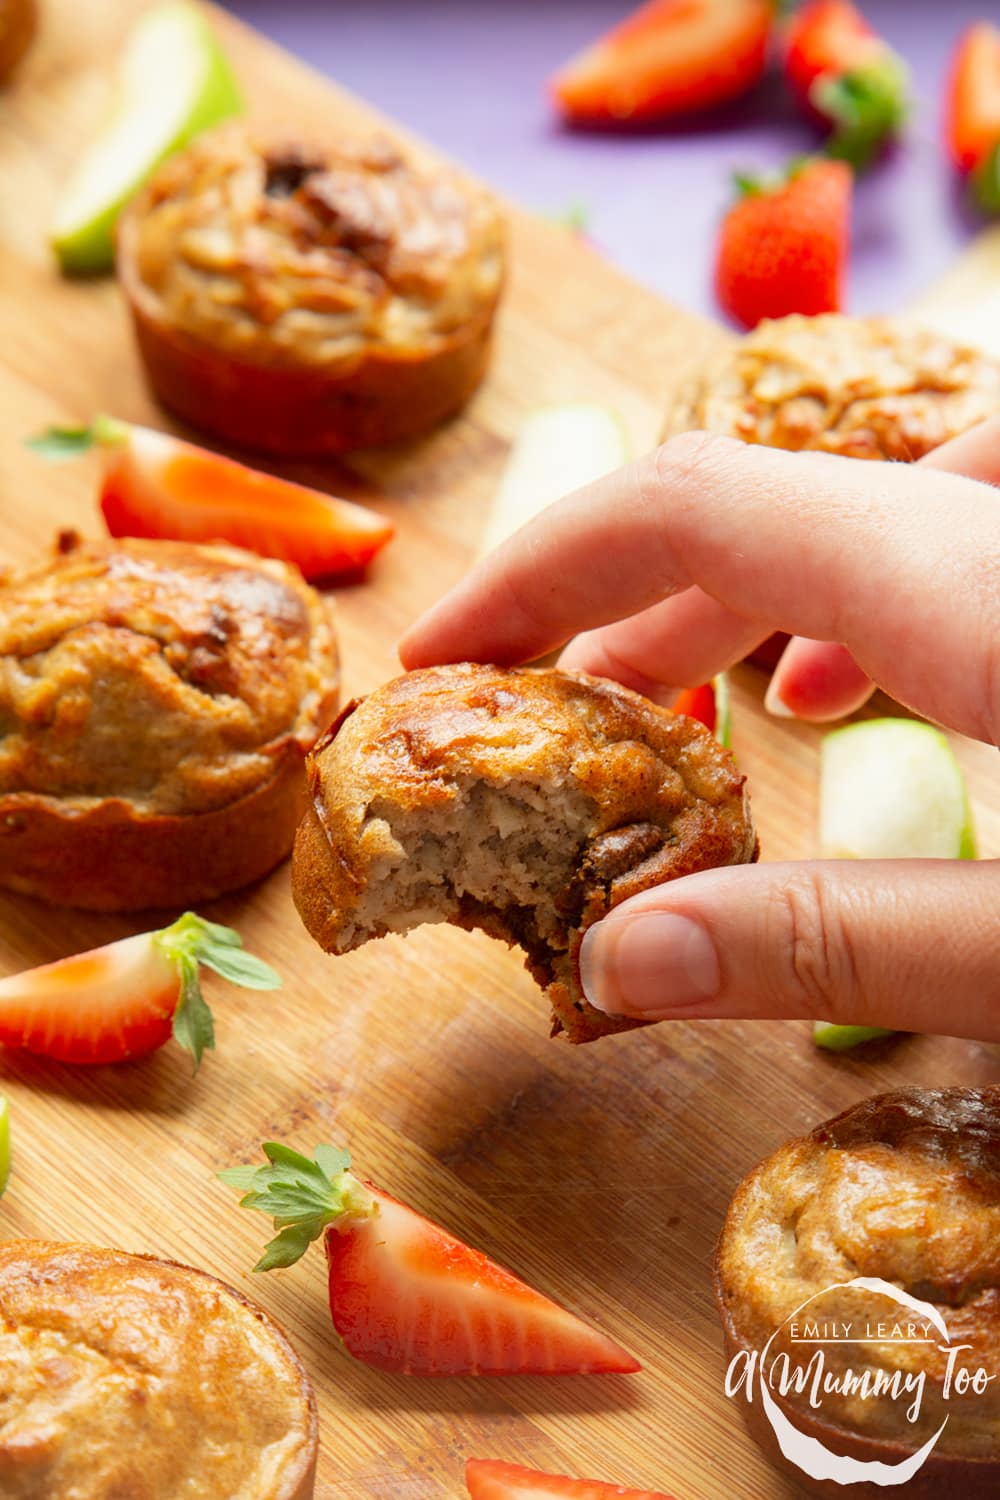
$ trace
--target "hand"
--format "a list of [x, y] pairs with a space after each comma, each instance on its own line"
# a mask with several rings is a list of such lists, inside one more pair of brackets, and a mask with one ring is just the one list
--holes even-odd
[[[732, 664], [778, 628], [794, 633], [767, 694], [770, 709], [821, 720], [854, 710], [878, 684], [909, 708], [991, 745], [1000, 740], [1000, 490], [1000, 418], [940, 448], [918, 465], [906, 466], [775, 451], [705, 434], [685, 434], [631, 466], [555, 504], [484, 561], [410, 630], [399, 649], [406, 668], [461, 659], [514, 663], [535, 658], [575, 636], [560, 663], [610, 677], [662, 701]], [[702, 872], [633, 897], [587, 932], [580, 967], [587, 996], [601, 1010], [649, 1018], [738, 1016], [823, 1018], [838, 1022], [1000, 1039], [1000, 862], [917, 861], [864, 863], [841, 861], [747, 866]]]

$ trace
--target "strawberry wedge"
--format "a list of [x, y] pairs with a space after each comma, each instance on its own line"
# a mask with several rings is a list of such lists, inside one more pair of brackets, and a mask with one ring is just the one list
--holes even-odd
[[573, 1478], [536, 1471], [529, 1468], [501, 1461], [470, 1459], [466, 1466], [466, 1484], [471, 1500], [536, 1500], [540, 1497], [551, 1497], [555, 1500], [671, 1500], [663, 1493], [621, 1487], [608, 1482]]
[[267, 474], [165, 433], [100, 417], [87, 428], [53, 428], [31, 441], [31, 447], [49, 457], [69, 457], [97, 445], [107, 458], [99, 499], [104, 519], [111, 536], [175, 540], [199, 543], [223, 541], [297, 565], [308, 580], [360, 571], [393, 536], [392, 523], [364, 507]]
[[196, 1069], [204, 1051], [215, 1046], [212, 1015], [201, 993], [197, 969], [202, 963], [240, 987], [262, 990], [278, 988], [282, 982], [273, 969], [244, 950], [238, 933], [188, 912], [166, 929], [140, 934], [0, 980], [0, 1045], [16, 1047], [60, 1061], [78, 1064], [112, 1064], [147, 1054], [163, 1045], [172, 1035], [193, 1056]]
[[243, 1191], [241, 1206], [270, 1215], [278, 1231], [255, 1270], [292, 1265], [321, 1234], [324, 1238], [329, 1270], [329, 1300], [334, 1326], [350, 1355], [380, 1369], [423, 1376], [533, 1374], [635, 1373], [641, 1366], [614, 1341], [536, 1291], [483, 1254], [351, 1172], [349, 1155], [330, 1146], [317, 1147], [313, 1160], [277, 1143], [264, 1143], [268, 1166], [231, 1168], [219, 1174], [222, 1181]]
[[682, 690], [671, 705], [672, 712], [692, 718], [703, 724], [725, 748], [731, 746], [731, 722], [728, 678], [725, 673], [720, 673], [710, 682], [697, 687]]
[[696, 111], [721, 104], [746, 92], [762, 76], [775, 11], [771, 0], [650, 0], [602, 38], [570, 60], [553, 78], [549, 87], [560, 110], [569, 122], [586, 125], [641, 123]]

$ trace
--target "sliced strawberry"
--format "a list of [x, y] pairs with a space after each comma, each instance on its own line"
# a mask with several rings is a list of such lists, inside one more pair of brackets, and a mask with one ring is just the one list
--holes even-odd
[[717, 248], [715, 271], [716, 294], [723, 309], [747, 328], [754, 327], [764, 317], [776, 318], [795, 313], [810, 315], [841, 310], [848, 255], [852, 172], [843, 162], [812, 159], [794, 168], [788, 178], [773, 187], [744, 179], [740, 183], [742, 194], [722, 223]]
[[961, 171], [975, 173], [974, 189], [981, 205], [992, 211], [1000, 210], [1000, 29], [984, 21], [971, 27], [961, 38], [951, 64], [946, 117], [946, 140], [952, 159]]
[[829, 152], [863, 167], [882, 144], [900, 129], [908, 110], [908, 83], [906, 66], [849, 0], [812, 0], [796, 11], [786, 31], [784, 65], [786, 77], [809, 115], [834, 131]]
[[719, 743], [728, 748], [731, 743], [731, 715], [729, 682], [725, 672], [719, 674], [709, 683], [680, 691], [671, 706], [673, 712], [696, 719], [714, 734]]
[[196, 1067], [204, 1050], [214, 1045], [211, 1015], [201, 995], [197, 975], [198, 965], [203, 962], [234, 982], [250, 988], [274, 988], [280, 981], [274, 971], [244, 951], [237, 933], [187, 913], [168, 929], [140, 934], [0, 980], [0, 1044], [20, 1048], [61, 1061], [82, 1064], [115, 1063], [153, 1051], [173, 1036], [195, 1056]]
[[550, 87], [561, 110], [570, 121], [587, 125], [649, 121], [708, 108], [743, 94], [758, 80], [764, 69], [774, 13], [773, 0], [650, 0], [596, 43], [569, 61], [552, 79]]
[[318, 1147], [313, 1161], [277, 1143], [264, 1144], [270, 1167], [230, 1169], [219, 1176], [246, 1192], [241, 1205], [270, 1214], [279, 1230], [256, 1269], [293, 1264], [320, 1233], [324, 1235], [329, 1271], [329, 1298], [334, 1325], [351, 1355], [373, 1366], [412, 1375], [456, 1375], [633, 1373], [641, 1366], [619, 1345], [421, 1215], [348, 1171], [349, 1157], [329, 1147]]
[[157, 948], [150, 932], [0, 980], [0, 1043], [72, 1063], [107, 1063], [153, 1051], [169, 1039], [180, 988], [177, 966]]
[[608, 1482], [574, 1479], [566, 1476], [550, 1474], [502, 1461], [471, 1459], [466, 1463], [466, 1482], [471, 1500], [532, 1500], [536, 1497], [558, 1497], [562, 1500], [671, 1500], [659, 1492], [626, 1488]]
[[695, 688], [684, 689], [679, 693], [671, 706], [673, 712], [695, 719], [714, 733], [716, 725], [716, 698], [714, 684], [708, 683]]
[[107, 463], [100, 494], [101, 510], [110, 535], [201, 542], [224, 541], [297, 565], [308, 579], [320, 578], [360, 570], [391, 539], [394, 529], [389, 521], [364, 507], [267, 474], [161, 432], [104, 418], [85, 428], [52, 429], [31, 444], [49, 456], [67, 456], [97, 443], [107, 451]]

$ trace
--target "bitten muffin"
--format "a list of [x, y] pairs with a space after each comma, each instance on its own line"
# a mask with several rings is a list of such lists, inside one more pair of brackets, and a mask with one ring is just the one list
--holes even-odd
[[580, 1043], [638, 1023], [597, 1012], [582, 996], [577, 955], [584, 930], [622, 900], [649, 887], [700, 869], [755, 860], [758, 851], [743, 781], [730, 756], [699, 723], [656, 706], [617, 684], [572, 672], [459, 664], [411, 672], [348, 706], [308, 759], [309, 808], [297, 835], [293, 860], [293, 895], [306, 927], [325, 950], [342, 955], [373, 938], [439, 920], [479, 929], [525, 949], [528, 968], [552, 1003], [552, 1030]]
[[335, 711], [339, 670], [332, 607], [290, 566], [229, 547], [140, 540], [78, 544], [71, 536], [53, 559], [0, 585], [0, 885], [60, 904], [110, 910], [187, 906], [243, 885], [266, 873], [289, 852], [304, 805], [303, 758]]
[[4, 81], [17, 65], [33, 40], [36, 31], [38, 18], [36, 0], [0, 0], [0, 82]]
[[315, 1400], [306, 1372], [282, 1330], [256, 1305], [206, 1273], [170, 1262], [82, 1245], [13, 1240], [0, 1244], [0, 1491], [6, 1500], [173, 1500], [308, 1500], [314, 1493], [317, 1435]]
[[813, 317], [795, 315], [765, 322], [736, 343], [684, 390], [668, 417], [664, 438], [692, 428], [720, 432], [749, 442], [790, 450], [814, 450], [870, 460], [915, 460], [988, 416], [1000, 413], [1000, 363], [915, 324], [883, 318], [854, 318], [830, 314]]
[[124, 213], [118, 231], [118, 268], [151, 384], [163, 404], [200, 428], [233, 442], [277, 453], [330, 453], [411, 438], [427, 431], [462, 406], [483, 377], [503, 274], [503, 226], [495, 205], [486, 194], [452, 169], [416, 166], [384, 139], [268, 144], [232, 125], [207, 133], [164, 165]]
[[[776, 1334], [769, 1358], [786, 1353], [801, 1366], [822, 1349], [824, 1370], [840, 1377], [846, 1370], [911, 1380], [911, 1389], [898, 1400], [827, 1391], [818, 1408], [810, 1404], [810, 1389], [771, 1394], [794, 1425], [836, 1454], [897, 1465], [929, 1439], [947, 1416], [947, 1424], [926, 1462], [903, 1488], [915, 1500], [981, 1500], [1000, 1493], [1000, 1249], [1000, 1088], [899, 1091], [869, 1099], [778, 1150], [745, 1178], [731, 1204], [715, 1257], [715, 1280], [728, 1357], [760, 1349]], [[934, 1307], [947, 1326], [948, 1341], [931, 1325], [929, 1342], [903, 1342], [890, 1330], [919, 1315], [871, 1290], [824, 1290], [857, 1277], [878, 1278]], [[993, 1378], [981, 1392], [944, 1395], [948, 1350], [962, 1346], [960, 1365], [986, 1368]], [[884, 1495], [886, 1490], [867, 1480], [844, 1488], [829, 1480], [811, 1480], [789, 1465], [798, 1482], [817, 1495]], [[756, 1390], [752, 1404], [739, 1397], [753, 1435], [777, 1462], [782, 1462]], [[905, 1414], [919, 1383], [923, 1386], [918, 1423], [908, 1421]], [[796, 1342], [809, 1318], [825, 1342]], [[804, 1302], [823, 1292], [799, 1317], [797, 1335], [788, 1321]], [[850, 1322], [861, 1343], [843, 1343], [843, 1327]]]

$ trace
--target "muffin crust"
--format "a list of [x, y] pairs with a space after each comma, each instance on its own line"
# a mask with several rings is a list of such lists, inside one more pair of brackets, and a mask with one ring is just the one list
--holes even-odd
[[0, 1245], [0, 1491], [7, 1500], [174, 1500], [307, 1500], [313, 1495], [317, 1440], [315, 1401], [306, 1373], [282, 1331], [257, 1307], [210, 1275], [164, 1261], [86, 1246], [15, 1240]]
[[162, 167], [123, 217], [119, 235], [119, 267], [151, 378], [160, 398], [194, 423], [255, 446], [280, 451], [330, 451], [395, 440], [426, 429], [463, 403], [483, 373], [491, 324], [503, 277], [503, 229], [490, 197], [451, 169], [416, 168], [383, 138], [316, 144], [259, 140], [237, 125], [208, 133]]
[[915, 324], [883, 318], [853, 318], [830, 314], [813, 317], [795, 316], [765, 321], [730, 349], [683, 392], [668, 419], [664, 437], [693, 428], [719, 432], [750, 442], [791, 450], [816, 450], [863, 459], [913, 461], [990, 415], [1000, 413], [1000, 363]]
[[437, 920], [482, 930], [525, 949], [528, 967], [553, 1005], [553, 1030], [581, 1042], [637, 1024], [597, 1012], [585, 1000], [579, 983], [578, 952], [583, 930], [617, 904], [640, 890], [698, 869], [755, 859], [757, 848], [742, 778], [729, 756], [699, 724], [661, 709], [617, 684], [569, 672], [461, 664], [418, 671], [396, 679], [345, 711], [308, 759], [310, 806], [296, 838], [292, 892], [308, 930], [327, 951], [343, 954], [373, 938]]
[[[291, 567], [229, 547], [146, 541], [77, 544], [0, 587], [0, 883], [74, 905], [143, 906], [197, 899], [255, 878], [286, 852], [300, 807], [303, 758], [335, 708], [338, 671], [331, 607]], [[94, 839], [102, 843], [102, 861], [88, 874], [86, 857]], [[200, 850], [198, 838], [210, 832], [211, 849]], [[226, 835], [226, 824], [238, 806], [242, 813]], [[196, 839], [185, 859], [184, 840]]]
[[[762, 1348], [779, 1329], [771, 1354], [789, 1347], [786, 1320], [809, 1298], [857, 1276], [879, 1278], [935, 1307], [946, 1322], [951, 1347], [969, 1345], [964, 1363], [1000, 1371], [1000, 1089], [948, 1089], [891, 1093], [864, 1101], [805, 1137], [787, 1143], [746, 1177], [733, 1199], [715, 1257], [716, 1291], [729, 1354]], [[894, 1462], [926, 1441], [947, 1415], [947, 1425], [929, 1459], [905, 1490], [916, 1497], [985, 1496], [1000, 1490], [1000, 1392], [994, 1379], [983, 1392], [947, 1402], [943, 1396], [946, 1359], [937, 1336], [929, 1345], [886, 1341], [824, 1347], [826, 1368], [925, 1374], [920, 1425], [907, 1423], [900, 1403], [827, 1393], [818, 1412], [809, 1407], [807, 1393], [775, 1397], [800, 1429], [818, 1436], [834, 1451]], [[828, 1293], [810, 1305], [810, 1316], [820, 1320], [874, 1324], [886, 1317], [886, 1299], [854, 1290]], [[745, 1408], [755, 1436], [773, 1451], [773, 1436], [757, 1410]], [[842, 1493], [834, 1484], [811, 1482], [810, 1493]], [[852, 1486], [860, 1494], [883, 1494], [874, 1484]]]

